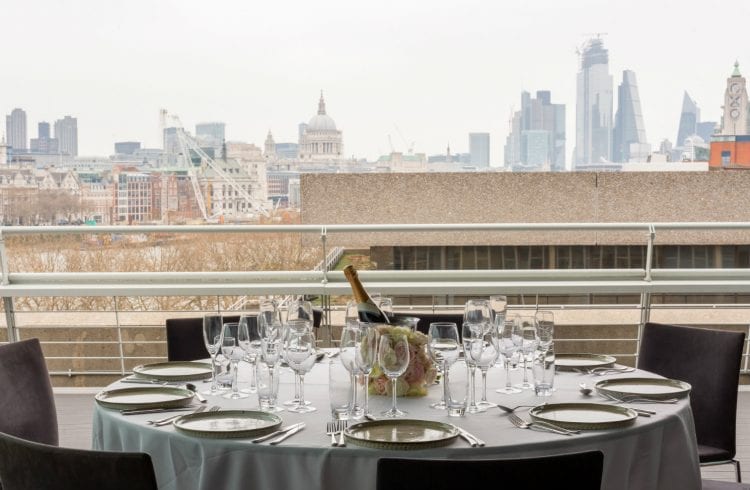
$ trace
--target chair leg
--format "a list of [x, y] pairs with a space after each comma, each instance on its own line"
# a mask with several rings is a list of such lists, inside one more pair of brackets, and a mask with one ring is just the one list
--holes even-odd
[[736, 480], [739, 484], [740, 483], [742, 482], [741, 475], [740, 466], [740, 462], [737, 460], [731, 460], [732, 464], [735, 466], [736, 474]]

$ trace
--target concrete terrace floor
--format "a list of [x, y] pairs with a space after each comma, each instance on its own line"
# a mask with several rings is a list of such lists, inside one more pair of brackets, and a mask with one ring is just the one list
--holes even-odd
[[[55, 398], [58, 416], [60, 439], [60, 446], [84, 449], [91, 449], [91, 434], [92, 416], [94, 405], [93, 396], [94, 390], [90, 393], [80, 394], [56, 393]], [[740, 391], [738, 401], [737, 432], [737, 458], [741, 463], [743, 482], [750, 482], [750, 391]], [[734, 481], [734, 468], [731, 464], [722, 466], [708, 467], [702, 470], [704, 478], [716, 480]]]

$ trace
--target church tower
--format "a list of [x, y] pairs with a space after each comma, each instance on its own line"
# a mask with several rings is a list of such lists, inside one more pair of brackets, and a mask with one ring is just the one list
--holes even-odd
[[266, 160], [275, 160], [276, 156], [276, 145], [271, 132], [269, 129], [265, 142], [264, 149], [264, 153]]
[[725, 99], [723, 109], [723, 114], [720, 134], [725, 135], [746, 135], [750, 134], [750, 109], [748, 105], [748, 95], [745, 78], [741, 76], [738, 62], [735, 62], [733, 74], [727, 80], [727, 87], [725, 93]]

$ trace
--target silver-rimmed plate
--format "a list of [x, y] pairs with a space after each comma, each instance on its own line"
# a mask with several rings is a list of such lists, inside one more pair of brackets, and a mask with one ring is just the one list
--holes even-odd
[[140, 377], [151, 379], [166, 381], [189, 381], [207, 379], [211, 377], [212, 373], [211, 365], [203, 362], [185, 362], [179, 361], [175, 362], [165, 362], [135, 366], [132, 371]]
[[550, 423], [567, 429], [588, 430], [597, 430], [624, 427], [634, 423], [638, 415], [633, 409], [616, 405], [592, 403], [548, 403], [532, 408], [529, 412], [533, 420]]
[[691, 385], [685, 382], [678, 380], [662, 378], [619, 378], [617, 379], [609, 379], [597, 382], [595, 386], [596, 391], [603, 394], [613, 396], [617, 398], [628, 397], [636, 397], [653, 399], [657, 400], [664, 399], [685, 397], [690, 393]]
[[190, 404], [194, 396], [194, 392], [181, 388], [162, 386], [156, 387], [143, 387], [121, 388], [102, 391], [95, 395], [95, 401], [104, 407], [118, 410], [129, 409], [168, 408], [184, 407]]
[[599, 367], [612, 367], [617, 360], [614, 356], [585, 353], [570, 353], [568, 354], [556, 354], [555, 359], [555, 366], [557, 370], [569, 371], [579, 369], [591, 369]]
[[351, 443], [360, 446], [378, 449], [415, 450], [441, 447], [452, 443], [459, 436], [459, 430], [453, 425], [435, 421], [406, 419], [396, 419], [361, 422], [350, 426], [344, 432], [346, 440]]
[[229, 410], [225, 411], [195, 413], [185, 415], [177, 419], [173, 424], [176, 429], [184, 433], [198, 437], [217, 438], [249, 438], [261, 436], [277, 430], [281, 425], [282, 419], [275, 414], [261, 411]]

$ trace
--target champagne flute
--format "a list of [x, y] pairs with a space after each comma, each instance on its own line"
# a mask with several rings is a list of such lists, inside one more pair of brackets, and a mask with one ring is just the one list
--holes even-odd
[[497, 329], [498, 345], [498, 352], [502, 355], [506, 376], [506, 383], [504, 388], [497, 389], [496, 392], [504, 394], [516, 394], [523, 391], [520, 389], [512, 386], [510, 378], [510, 368], [511, 360], [517, 351], [522, 341], [521, 336], [520, 326], [515, 316], [507, 317], [504, 318], [497, 316], [495, 327]]
[[250, 387], [240, 390], [242, 393], [255, 393], [257, 389], [255, 365], [259, 356], [261, 347], [261, 337], [259, 331], [257, 317], [242, 314], [240, 318], [238, 328], [238, 341], [239, 345], [246, 354], [248, 362], [252, 367], [251, 372]]
[[239, 323], [235, 322], [230, 322], [223, 325], [223, 331], [222, 354], [231, 362], [232, 372], [232, 376], [231, 391], [223, 397], [230, 399], [238, 399], [247, 398], [249, 395], [240, 392], [238, 388], [238, 370], [239, 362], [244, 355], [244, 350], [239, 344]]
[[356, 326], [348, 325], [343, 328], [340, 343], [340, 356], [342, 364], [350, 374], [351, 390], [352, 396], [350, 410], [352, 418], [359, 418], [363, 415], [361, 407], [358, 406], [357, 393], [357, 378], [360, 372], [359, 368], [356, 361], [356, 355], [361, 339], [361, 333], [358, 323]]
[[487, 400], [487, 372], [497, 359], [499, 355], [497, 337], [497, 329], [492, 325], [486, 325], [482, 324], [481, 334], [471, 341], [471, 349], [468, 354], [475, 362], [482, 374], [482, 398], [477, 404], [478, 407], [486, 409], [495, 405]]
[[517, 316], [516, 319], [520, 326], [522, 339], [521, 347], [519, 351], [523, 360], [523, 382], [515, 386], [522, 389], [533, 389], [533, 384], [528, 379], [528, 371], [527, 369], [529, 361], [533, 361], [533, 357], [539, 344], [539, 339], [537, 334], [536, 319], [534, 316]]
[[493, 320], [493, 312], [491, 308], [489, 300], [481, 299], [470, 299], [465, 304], [463, 321], [465, 322], [477, 324], [492, 324]]
[[[276, 406], [276, 398], [278, 387], [278, 379], [277, 366], [280, 360], [283, 348], [281, 323], [268, 324], [261, 339], [261, 359], [263, 366], [256, 362], [256, 376], [258, 387], [259, 402], [262, 410], [277, 412], [283, 411], [283, 408]], [[264, 397], [266, 400], [265, 407], [263, 401]]]
[[457, 324], [450, 322], [435, 322], [430, 324], [428, 335], [428, 349], [433, 360], [437, 364], [441, 366], [443, 377], [443, 401], [429, 405], [435, 409], [446, 410], [449, 401], [448, 384], [449, 367], [459, 358], [460, 345]]
[[223, 342], [223, 325], [221, 316], [214, 314], [206, 314], [203, 319], [203, 337], [206, 348], [211, 357], [212, 375], [211, 388], [202, 394], [213, 395], [218, 394], [221, 390], [218, 389], [216, 377], [216, 357], [220, 350]]
[[359, 347], [355, 353], [355, 361], [357, 366], [364, 376], [364, 397], [363, 416], [369, 415], [369, 376], [377, 359], [379, 335], [376, 324], [360, 323], [360, 342]]
[[483, 408], [476, 404], [475, 385], [475, 376], [477, 364], [476, 360], [470, 354], [474, 344], [478, 341], [482, 340], [484, 331], [486, 327], [481, 323], [473, 323], [465, 321], [462, 326], [462, 339], [465, 355], [465, 360], [468, 367], [469, 375], [469, 404], [466, 410], [469, 413], [477, 413], [486, 411], [486, 408]]
[[317, 410], [304, 400], [304, 375], [311, 370], [315, 362], [316, 354], [316, 346], [315, 337], [310, 328], [302, 328], [300, 329], [290, 329], [288, 337], [285, 344], [285, 357], [288, 364], [295, 372], [299, 377], [299, 398], [298, 403], [289, 409], [289, 411], [299, 413], [308, 413]]
[[[297, 332], [312, 331], [312, 322], [313, 321], [297, 317], [297, 318], [288, 319], [286, 323], [283, 325], [282, 336], [284, 345], [286, 348], [286, 342], [293, 333]], [[294, 407], [300, 403], [300, 384], [299, 373], [293, 369], [295, 374], [294, 379], [294, 396], [291, 400], [284, 401], [282, 405]], [[302, 403], [309, 405], [309, 401], [303, 401]]]
[[391, 380], [392, 402], [392, 408], [386, 411], [382, 412], [383, 416], [391, 418], [406, 416], [407, 412], [397, 409], [397, 378], [403, 374], [408, 367], [410, 358], [408, 341], [406, 335], [395, 333], [381, 335], [378, 346], [378, 361], [385, 375]]
[[280, 313], [276, 302], [271, 300], [262, 302], [259, 307], [258, 322], [258, 331], [261, 338], [267, 337], [266, 329], [282, 325]]
[[553, 341], [554, 327], [554, 314], [550, 311], [537, 311], [535, 315], [537, 326], [537, 333], [539, 341], [539, 347], [546, 352], [549, 348]]

